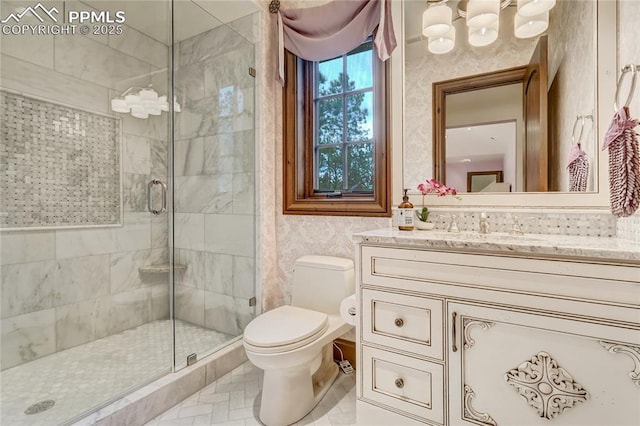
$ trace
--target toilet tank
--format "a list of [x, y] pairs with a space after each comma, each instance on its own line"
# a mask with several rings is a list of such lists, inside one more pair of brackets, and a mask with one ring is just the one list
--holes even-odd
[[354, 293], [355, 283], [353, 260], [344, 258], [312, 255], [299, 258], [295, 263], [293, 277], [292, 305], [329, 314], [339, 314], [340, 301]]

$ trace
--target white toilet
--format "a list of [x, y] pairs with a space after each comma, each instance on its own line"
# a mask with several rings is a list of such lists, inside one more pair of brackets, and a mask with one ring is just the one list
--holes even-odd
[[322, 398], [338, 374], [338, 367], [333, 360], [332, 341], [353, 328], [341, 319], [339, 312], [340, 301], [354, 292], [354, 265], [350, 259], [322, 256], [304, 256], [297, 260], [294, 267], [292, 301], [291, 306], [283, 306], [267, 312], [257, 317], [245, 327], [243, 342], [248, 358], [254, 365], [264, 370], [264, 379], [259, 419], [267, 426], [282, 426], [292, 424], [308, 414]]

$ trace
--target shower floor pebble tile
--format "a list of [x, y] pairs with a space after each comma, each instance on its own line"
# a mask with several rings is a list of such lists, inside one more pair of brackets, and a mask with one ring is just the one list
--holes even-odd
[[[106, 399], [119, 397], [171, 371], [173, 361], [172, 338], [173, 325], [171, 320], [159, 320], [132, 329], [78, 346], [5, 370], [1, 372], [1, 405], [0, 424], [13, 426], [26, 425], [56, 426], [76, 418], [94, 407], [107, 403]], [[213, 330], [209, 330], [178, 320], [175, 325], [176, 335], [176, 365], [186, 365], [186, 355], [195, 352], [201, 357], [231, 341], [234, 337]], [[32, 404], [44, 400], [54, 400], [56, 405], [46, 411], [28, 416], [23, 412]]]
[[[248, 361], [232, 371], [149, 422], [145, 426], [200, 426], [211, 425], [240, 426], [263, 425], [259, 420], [259, 414], [263, 372]], [[296, 424], [300, 426], [306, 425], [321, 426], [355, 425], [356, 418], [355, 374], [346, 375], [341, 372], [327, 393], [314, 410]]]

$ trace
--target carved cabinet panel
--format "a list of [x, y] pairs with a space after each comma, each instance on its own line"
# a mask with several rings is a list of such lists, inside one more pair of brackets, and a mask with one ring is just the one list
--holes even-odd
[[[552, 315], [532, 314], [516, 310], [505, 310], [486, 306], [451, 302], [446, 306], [450, 319], [451, 341], [449, 347], [449, 407], [451, 424], [508, 425], [524, 424], [529, 425], [569, 424], [582, 425], [617, 425], [640, 424], [640, 387], [634, 374], [639, 366], [640, 335], [639, 331], [593, 323], [586, 325], [584, 320]], [[614, 346], [609, 340], [616, 340], [618, 349], [612, 350]]]

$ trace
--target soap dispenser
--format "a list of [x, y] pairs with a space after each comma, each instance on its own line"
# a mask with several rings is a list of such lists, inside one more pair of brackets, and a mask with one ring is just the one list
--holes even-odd
[[409, 198], [407, 194], [408, 189], [404, 189], [403, 201], [398, 207], [398, 226], [400, 230], [405, 230], [410, 231], [414, 229], [413, 220], [414, 212], [413, 208], [413, 204], [409, 202]]

